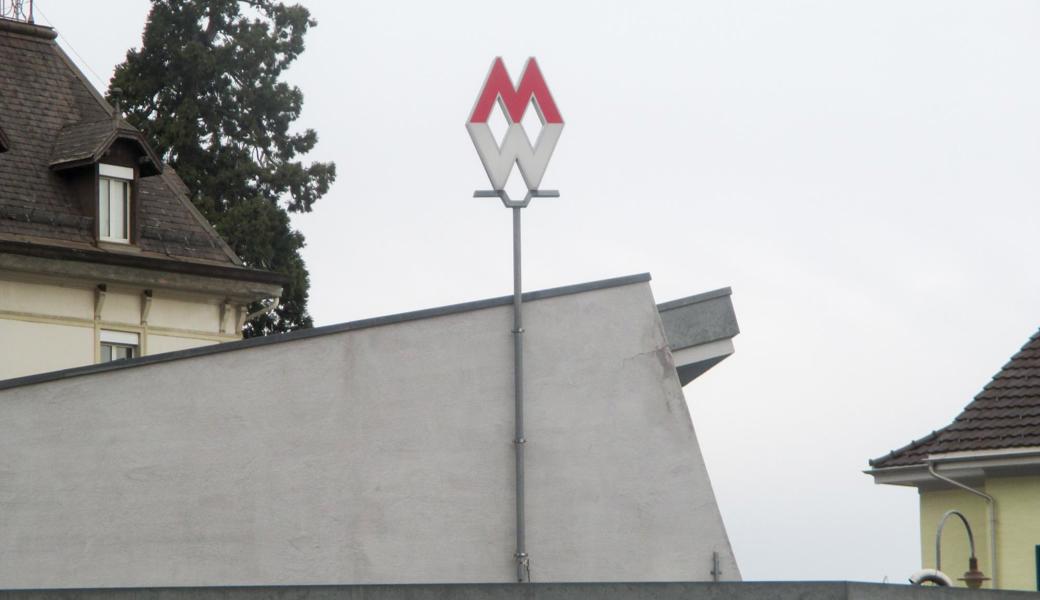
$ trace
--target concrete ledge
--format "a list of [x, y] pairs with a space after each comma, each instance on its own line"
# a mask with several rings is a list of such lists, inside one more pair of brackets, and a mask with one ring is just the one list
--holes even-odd
[[665, 335], [672, 352], [673, 358], [680, 382], [684, 386], [723, 360], [734, 352], [732, 340], [739, 332], [731, 297], [731, 289], [729, 287], [659, 304], [658, 310]]
[[318, 586], [144, 588], [112, 589], [22, 590], [0, 591], [1, 600], [100, 600], [108, 598], [158, 600], [443, 600], [573, 600], [591, 598], [602, 600], [742, 600], [749, 599], [794, 600], [945, 600], [1034, 598], [1036, 594], [1028, 592], [993, 591], [846, 582], [667, 583], [616, 583], [516, 584]]
[[731, 297], [731, 288], [724, 288], [659, 304], [658, 308], [670, 347], [674, 351], [715, 341], [735, 337], [739, 332]]

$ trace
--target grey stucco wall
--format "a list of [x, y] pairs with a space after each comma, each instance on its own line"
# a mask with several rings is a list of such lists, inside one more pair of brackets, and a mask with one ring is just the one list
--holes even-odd
[[[510, 582], [513, 572], [512, 357], [510, 307], [496, 307], [0, 390], [0, 588], [486, 582]], [[721, 553], [723, 578], [739, 578], [648, 284], [641, 283], [540, 300], [526, 305], [528, 541], [533, 581], [653, 581], [710, 579], [712, 551]]]

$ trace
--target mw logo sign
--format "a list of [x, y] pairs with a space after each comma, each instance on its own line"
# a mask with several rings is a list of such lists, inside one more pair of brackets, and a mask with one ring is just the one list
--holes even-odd
[[[529, 58], [515, 87], [500, 56], [493, 63], [467, 124], [467, 128], [494, 189], [502, 191], [515, 163], [529, 190], [537, 190], [564, 126], [564, 122], [534, 58]], [[521, 123], [526, 110], [532, 103], [542, 123], [541, 132], [533, 144]], [[499, 145], [487, 122], [497, 102], [507, 119], [508, 127]]]

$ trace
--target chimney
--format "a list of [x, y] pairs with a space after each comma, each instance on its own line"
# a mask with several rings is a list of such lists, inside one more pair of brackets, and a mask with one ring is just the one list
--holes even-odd
[[113, 119], [118, 124], [122, 116], [121, 97], [123, 92], [121, 88], [117, 87], [112, 87], [110, 93], [111, 93], [113, 109]]

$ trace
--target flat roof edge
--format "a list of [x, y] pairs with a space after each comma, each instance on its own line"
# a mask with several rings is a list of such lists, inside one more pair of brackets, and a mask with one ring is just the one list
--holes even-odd
[[[0, 381], [0, 391], [30, 385], [67, 379], [81, 376], [233, 351], [312, 338], [339, 333], [436, 317], [457, 314], [513, 304], [513, 295], [498, 297], [377, 317], [307, 329], [276, 335], [259, 337], [165, 353], [144, 356], [132, 359], [77, 367], [13, 378]], [[622, 286], [648, 282], [652, 279], [649, 273], [638, 274], [528, 292], [522, 295], [523, 301], [528, 302]]]
[[766, 598], [815, 598], [821, 600], [847, 600], [851, 598], [874, 598], [878, 600], [908, 600], [925, 597], [938, 600], [951, 598], [994, 599], [1027, 599], [1036, 597], [1035, 592], [1003, 590], [968, 590], [952, 588], [922, 592], [916, 587], [904, 584], [848, 581], [697, 581], [548, 582], [519, 585], [512, 583], [402, 584], [297, 584], [163, 587], [83, 588], [2, 590], [3, 597], [18, 600], [45, 598], [63, 600], [95, 598], [108, 596], [122, 598], [142, 597], [175, 600], [224, 600], [228, 598], [259, 598], [288, 597], [313, 600], [332, 598], [364, 598], [370, 600], [398, 600], [402, 598], [455, 598], [462, 600], [553, 598], [605, 598], [613, 600], [689, 599], [724, 598], [739, 600]]
[[729, 286], [719, 289], [677, 299], [665, 302], [658, 305], [658, 311], [665, 311], [703, 302], [713, 299], [732, 295], [732, 290]]
[[732, 301], [732, 288], [727, 287], [658, 304], [657, 307], [666, 338], [673, 352], [726, 339], [731, 339], [740, 333]]

